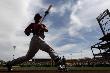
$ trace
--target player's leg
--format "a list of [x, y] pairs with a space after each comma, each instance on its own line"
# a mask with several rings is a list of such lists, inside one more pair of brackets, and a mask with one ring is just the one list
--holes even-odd
[[8, 62], [7, 65], [8, 69], [11, 70], [11, 67], [14, 65], [20, 64], [31, 59], [33, 56], [34, 58], [34, 56], [39, 49], [38, 48], [36, 44], [38, 43], [35, 41], [38, 41], [34, 39], [36, 38], [32, 38], [30, 44], [29, 49], [26, 55], [13, 60]]
[[47, 52], [57, 65], [59, 64], [61, 60], [58, 55], [57, 53], [56, 55], [56, 53], [45, 41], [41, 40], [40, 43], [40, 49], [43, 51]]

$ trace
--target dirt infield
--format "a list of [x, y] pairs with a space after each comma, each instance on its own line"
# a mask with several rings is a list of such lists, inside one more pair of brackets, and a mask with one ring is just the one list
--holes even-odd
[[71, 71], [65, 72], [61, 72], [54, 70], [49, 70], [51, 71], [47, 70], [49, 71], [45, 70], [47, 71], [43, 70], [42, 71], [40, 70], [30, 70], [28, 71], [10, 71], [12, 72], [4, 71], [0, 71], [0, 73], [110, 73], [110, 71]]

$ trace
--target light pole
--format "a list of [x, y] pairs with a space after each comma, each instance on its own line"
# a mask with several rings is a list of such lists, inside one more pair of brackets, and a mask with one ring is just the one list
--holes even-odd
[[16, 46], [14, 44], [13, 48], [14, 50], [13, 55], [13, 59], [14, 61], [15, 54], [15, 50]]
[[70, 54], [71, 58], [72, 61], [72, 54]]

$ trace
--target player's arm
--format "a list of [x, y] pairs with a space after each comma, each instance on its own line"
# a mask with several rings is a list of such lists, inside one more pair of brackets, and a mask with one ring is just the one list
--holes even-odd
[[46, 32], [48, 32], [48, 28], [43, 24], [41, 24], [41, 29], [42, 29]]
[[32, 23], [25, 29], [24, 33], [28, 36], [30, 35], [31, 31]]

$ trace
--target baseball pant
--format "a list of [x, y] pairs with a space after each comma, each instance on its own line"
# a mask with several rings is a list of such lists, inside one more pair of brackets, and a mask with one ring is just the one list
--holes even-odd
[[10, 65], [14, 65], [24, 63], [22, 62], [28, 61], [33, 58], [38, 51], [39, 49], [48, 53], [53, 60], [55, 60], [59, 57], [58, 56], [54, 51], [42, 38], [38, 36], [34, 35], [31, 40], [30, 44], [29, 49], [26, 55], [13, 60], [10, 62]]

